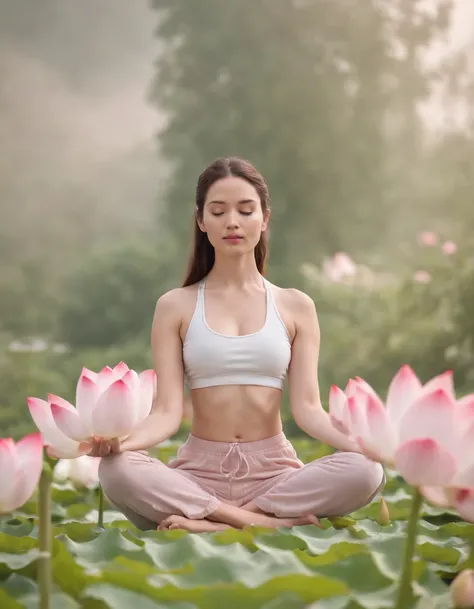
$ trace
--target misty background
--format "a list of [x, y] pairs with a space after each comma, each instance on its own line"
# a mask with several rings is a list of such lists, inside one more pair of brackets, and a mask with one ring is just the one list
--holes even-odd
[[0, 423], [15, 436], [29, 425], [24, 398], [49, 391], [71, 397], [82, 364], [97, 368], [123, 360], [138, 369], [151, 366], [148, 338], [154, 304], [159, 295], [182, 280], [190, 243], [194, 187], [199, 172], [218, 155], [240, 154], [254, 162], [269, 182], [273, 203], [270, 279], [279, 284], [304, 289], [316, 300], [323, 335], [321, 369], [323, 393], [332, 382], [345, 383], [350, 375], [360, 374], [382, 389], [401, 363], [412, 363], [423, 377], [452, 366], [464, 391], [472, 387], [474, 359], [471, 286], [473, 161], [474, 3], [470, 0], [305, 0], [201, 0], [133, 0], [0, 0], [0, 334], [3, 352], [0, 363]]

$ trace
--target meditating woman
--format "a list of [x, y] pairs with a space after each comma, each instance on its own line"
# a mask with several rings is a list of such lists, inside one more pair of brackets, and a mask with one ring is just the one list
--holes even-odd
[[[300, 290], [279, 288], [264, 277], [270, 214], [268, 188], [263, 178], [251, 164], [239, 158], [221, 158], [212, 163], [199, 177], [196, 191], [194, 246], [184, 286], [170, 291], [157, 300], [151, 335], [158, 388], [150, 416], [124, 442], [96, 440], [93, 453], [102, 457], [98, 474], [106, 497], [140, 529], [185, 529], [193, 532], [214, 531], [231, 527], [240, 528], [252, 524], [269, 527], [284, 527], [314, 523], [320, 518], [347, 514], [369, 503], [384, 485], [383, 468], [360, 454], [355, 443], [333, 428], [320, 400], [317, 372], [320, 343], [319, 327], [314, 302]], [[283, 432], [280, 413], [283, 387], [288, 377], [291, 409], [296, 424], [308, 434], [340, 451], [304, 465]], [[175, 435], [182, 421], [185, 380], [190, 388], [193, 411], [191, 433], [172, 461], [167, 464], [149, 456], [145, 450]]]

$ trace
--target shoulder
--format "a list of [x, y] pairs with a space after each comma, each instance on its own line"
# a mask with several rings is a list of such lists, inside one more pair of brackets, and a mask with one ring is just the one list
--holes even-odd
[[315, 304], [311, 297], [304, 292], [294, 288], [284, 288], [271, 284], [271, 286], [277, 308], [286, 326], [292, 341], [297, 334], [308, 333], [316, 336], [319, 332], [319, 324], [317, 316]]
[[176, 288], [168, 291], [159, 297], [156, 303], [155, 310], [155, 318], [165, 318], [169, 320], [181, 320], [183, 315], [195, 303], [198, 286], [197, 284], [190, 286]]
[[272, 285], [275, 296], [280, 304], [289, 312], [291, 312], [293, 316], [314, 316], [316, 313], [316, 309], [314, 301], [309, 295], [302, 291], [294, 288], [283, 288]]

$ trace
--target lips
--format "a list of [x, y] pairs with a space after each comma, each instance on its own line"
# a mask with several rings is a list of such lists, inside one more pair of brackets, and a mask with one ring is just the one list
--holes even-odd
[[244, 237], [242, 237], [235, 235], [232, 235], [224, 237], [225, 240], [232, 241], [239, 241]]

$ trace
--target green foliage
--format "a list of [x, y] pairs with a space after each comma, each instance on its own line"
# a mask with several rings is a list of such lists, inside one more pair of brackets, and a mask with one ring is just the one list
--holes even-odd
[[[152, 96], [158, 107], [169, 115], [159, 139], [162, 154], [172, 162], [172, 173], [164, 194], [166, 207], [163, 219], [185, 253], [189, 240], [196, 177], [217, 156], [238, 155], [251, 159], [267, 179], [273, 199], [271, 272], [279, 284], [295, 286], [298, 282], [297, 269], [302, 262], [342, 248], [366, 253], [384, 249], [394, 222], [407, 211], [407, 190], [399, 186], [402, 173], [412, 192], [416, 185], [408, 174], [416, 170], [417, 150], [420, 146], [421, 128], [415, 106], [430, 92], [434, 75], [422, 69], [416, 57], [448, 27], [452, 2], [444, 2], [438, 12], [430, 16], [417, 2], [302, 2], [283, 0], [228, 0], [224, 5], [218, 0], [190, 3], [186, 0], [152, 0], [158, 16], [157, 37], [162, 44]], [[184, 256], [178, 256], [174, 266], [184, 264]], [[403, 47], [407, 53], [394, 52]]]
[[163, 252], [149, 243], [132, 242], [117, 245], [85, 257], [82, 266], [69, 278], [64, 287], [65, 298], [62, 309], [59, 336], [73, 348], [94, 347], [107, 347], [135, 338], [146, 328], [150, 328], [156, 301], [166, 287], [166, 278], [163, 272]]
[[[349, 516], [331, 521], [322, 519], [323, 529], [307, 526], [273, 531], [256, 527], [219, 533], [190, 535], [183, 531], [139, 531], [108, 505], [105, 514], [105, 531], [97, 528], [97, 495], [90, 491], [77, 492], [69, 483], [53, 484], [53, 560], [54, 606], [63, 608], [110, 609], [130, 608], [219, 609], [223, 606], [239, 609], [244, 606], [256, 609], [301, 609], [305, 608], [350, 609], [391, 608], [393, 604], [401, 566], [405, 521], [409, 510], [410, 494], [401, 481], [389, 472], [384, 496], [391, 512], [391, 522], [385, 526], [377, 525], [378, 501]], [[449, 609], [448, 584], [458, 571], [473, 564], [471, 545], [474, 539], [474, 526], [458, 520], [454, 515], [425, 505], [420, 523], [415, 566], [416, 592], [418, 607]], [[35, 607], [39, 596], [35, 578], [38, 549], [36, 505], [33, 499], [20, 511], [0, 521], [0, 597], [2, 608]], [[297, 449], [304, 462], [315, 458], [316, 443], [306, 445], [296, 442]], [[166, 462], [177, 449], [175, 444], [171, 455], [169, 447], [158, 450], [158, 456]]]
[[[471, 249], [461, 245], [454, 256], [444, 256], [438, 248], [413, 248], [404, 268], [386, 270], [368, 269], [364, 280], [363, 272], [353, 282], [330, 283], [315, 266], [306, 270], [306, 289], [316, 302], [321, 330], [321, 347], [320, 370], [323, 399], [327, 396], [330, 384], [335, 383], [345, 386], [349, 377], [362, 376], [383, 394], [396, 371], [404, 364], [410, 364], [423, 381], [448, 369], [454, 370], [456, 387], [459, 393], [473, 391], [472, 363], [474, 358], [474, 330], [471, 313], [474, 300], [473, 284], [474, 272]], [[428, 273], [429, 283], [417, 282], [414, 275], [418, 269]]]

